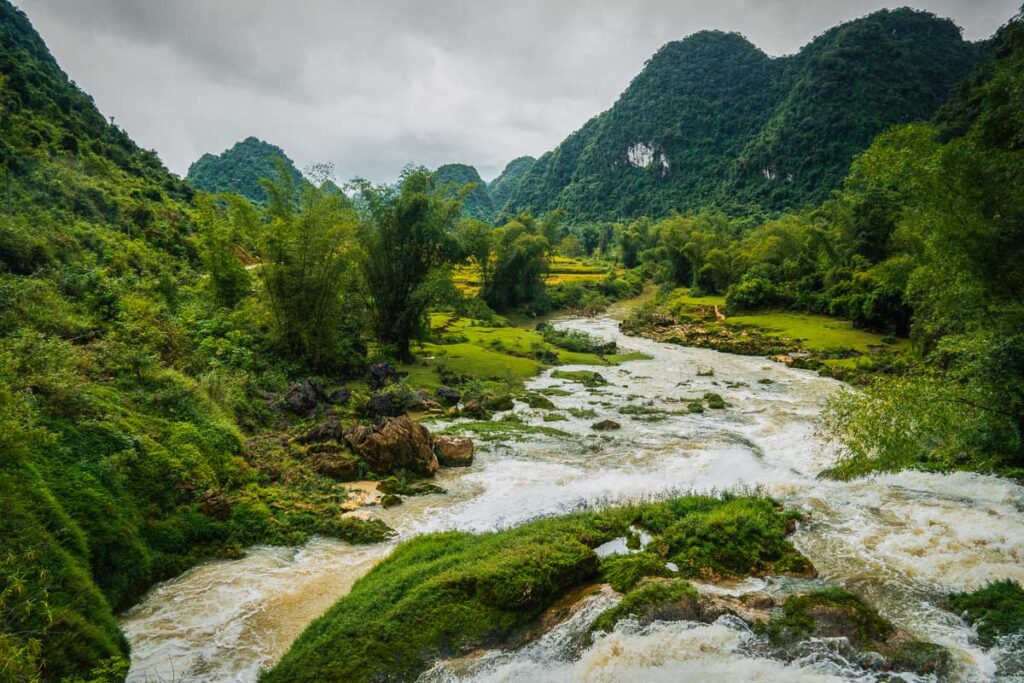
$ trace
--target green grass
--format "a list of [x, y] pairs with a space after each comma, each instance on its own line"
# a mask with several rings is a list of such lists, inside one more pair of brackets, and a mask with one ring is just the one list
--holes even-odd
[[1013, 580], [996, 581], [974, 592], [950, 595], [950, 604], [953, 609], [964, 616], [965, 620], [976, 628], [979, 642], [986, 647], [994, 645], [999, 637], [1016, 633], [1024, 633], [1024, 588]]
[[849, 349], [867, 355], [880, 346], [892, 351], [904, 350], [909, 347], [909, 340], [900, 340], [894, 345], [884, 345], [881, 340], [883, 335], [856, 329], [850, 321], [818, 315], [786, 312], [766, 312], [747, 315], [729, 316], [725, 325], [751, 325], [762, 328], [770, 334], [800, 341], [802, 345], [810, 351], [824, 352]]
[[[350, 592], [307, 628], [273, 670], [262, 676], [263, 683], [318, 681], [413, 681], [439, 657], [457, 656], [482, 647], [498, 647], [526, 631], [548, 607], [574, 587], [599, 580], [602, 575], [622, 573], [604, 570], [604, 565], [623, 567], [621, 558], [599, 559], [593, 548], [628, 533], [631, 524], [649, 525], [666, 535], [653, 541], [668, 549], [680, 548], [684, 526], [698, 534], [692, 540], [706, 549], [705, 560], [720, 555], [735, 558], [737, 545], [749, 545], [768, 554], [748, 564], [753, 568], [773, 565], [779, 553], [801, 557], [784, 539], [787, 516], [768, 498], [695, 496], [659, 503], [624, 507], [541, 520], [499, 532], [480, 534], [454, 532], [425, 535], [406, 542], [355, 584]], [[742, 526], [769, 531], [784, 547], [763, 543], [756, 533], [752, 543], [742, 536], [727, 535], [715, 520], [737, 522], [740, 515], [750, 516]], [[673, 594], [687, 590], [679, 583], [669, 590]], [[703, 536], [713, 526], [715, 535]]]
[[408, 374], [407, 381], [411, 386], [431, 390], [443, 385], [442, 372], [451, 373], [471, 379], [519, 384], [551, 365], [577, 364], [606, 366], [647, 357], [641, 353], [621, 353], [605, 355], [565, 350], [546, 341], [540, 332], [526, 327], [507, 324], [488, 325], [481, 321], [453, 316], [449, 313], [433, 313], [430, 317], [432, 341], [417, 344], [414, 349], [419, 361], [399, 367]]

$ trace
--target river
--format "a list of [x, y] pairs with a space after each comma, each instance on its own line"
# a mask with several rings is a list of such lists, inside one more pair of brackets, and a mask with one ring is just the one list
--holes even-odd
[[[563, 388], [573, 395], [550, 397], [558, 409], [592, 410], [596, 415], [545, 424], [542, 412], [517, 403], [515, 411], [530, 422], [562, 429], [569, 437], [531, 435], [523, 439], [479, 444], [476, 461], [471, 468], [442, 470], [436, 479], [448, 494], [406, 499], [402, 506], [374, 513], [398, 531], [399, 539], [440, 529], [493, 530], [541, 516], [634, 499], [663, 497], [673, 493], [757, 487], [808, 514], [791, 540], [812, 561], [824, 581], [838, 582], [856, 591], [912, 636], [949, 646], [956, 660], [956, 681], [1024, 680], [1024, 648], [1018, 640], [986, 652], [969, 643], [971, 632], [957, 616], [941, 609], [941, 596], [951, 590], [971, 590], [997, 578], [1024, 580], [1024, 488], [1002, 479], [963, 472], [947, 475], [907, 472], [840, 483], [816, 478], [838, 455], [815, 432], [815, 420], [829, 394], [843, 389], [839, 382], [765, 360], [672, 345], [621, 335], [614, 317], [561, 319], [557, 324], [584, 330], [650, 357], [613, 367], [562, 367], [597, 370], [610, 384], [591, 391], [545, 373], [527, 383], [530, 389]], [[281, 656], [300, 631], [392, 549], [395, 543], [356, 547], [323, 538], [299, 548], [253, 548], [243, 559], [207, 563], [156, 587], [120, 621], [133, 649], [129, 681], [251, 681]], [[671, 623], [640, 628], [627, 622], [610, 635], [581, 650], [576, 636], [585, 630], [587, 615], [603, 606], [596, 602], [533, 644], [512, 653], [492, 652], [468, 662], [441, 663], [424, 677], [425, 681], [485, 680], [490, 681], [744, 680], [787, 681], [874, 680], [824, 643], [789, 665], [767, 658], [753, 635], [728, 618], [710, 625]], [[684, 415], [685, 400], [709, 391], [723, 395], [730, 408]], [[758, 578], [718, 590], [786, 592], [787, 581]], [[620, 431], [595, 433], [589, 425], [607, 417], [622, 423]]]

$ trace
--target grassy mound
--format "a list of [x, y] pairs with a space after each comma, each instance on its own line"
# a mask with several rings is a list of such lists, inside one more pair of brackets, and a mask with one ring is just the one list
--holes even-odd
[[[352, 591], [306, 629], [280, 663], [263, 677], [263, 681], [412, 681], [436, 659], [488, 646], [497, 646], [525, 630], [552, 604], [572, 587], [610, 575], [633, 583], [642, 575], [659, 574], [668, 554], [688, 556], [687, 570], [693, 574], [734, 572], [759, 571], [778, 565], [808, 567], [808, 562], [784, 540], [790, 515], [779, 510], [773, 501], [761, 498], [692, 496], [659, 503], [577, 514], [538, 521], [504, 531], [477, 535], [453, 532], [427, 535], [406, 542], [354, 586]], [[628, 534], [632, 524], [648, 528], [655, 536], [642, 562], [628, 562], [615, 555], [600, 561], [593, 549], [600, 544]], [[702, 554], [688, 553], [692, 545], [705, 549]], [[682, 539], [687, 532], [696, 534], [689, 544]], [[730, 535], [729, 531], [750, 532], [750, 536]]]
[[1016, 633], [1024, 633], [1024, 588], [1013, 580], [996, 581], [974, 592], [951, 595], [950, 602], [954, 610], [962, 614], [967, 622], [976, 627], [979, 642], [986, 647], [991, 647], [1000, 636]]

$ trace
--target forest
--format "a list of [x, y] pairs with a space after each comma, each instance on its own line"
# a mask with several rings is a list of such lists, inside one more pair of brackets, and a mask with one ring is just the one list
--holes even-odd
[[[299, 546], [315, 535], [372, 544], [394, 535], [384, 521], [341, 514], [340, 462], [361, 480], [397, 476], [405, 490], [419, 485], [409, 471], [378, 471], [368, 460], [281, 444], [315, 426], [327, 405], [346, 427], [413, 412], [453, 391], [488, 416], [516, 400], [542, 407], [550, 398], [525, 388], [524, 379], [555, 364], [613, 364], [629, 357], [594, 337], [535, 324], [553, 313], [595, 314], [647, 292], [622, 330], [653, 338], [688, 326], [718, 333], [677, 343], [758, 355], [807, 351], [807, 344], [757, 336], [773, 315], [841, 319], [872, 338], [870, 351], [831, 348], [800, 362], [859, 387], [830, 397], [822, 416], [824, 433], [847, 451], [826, 475], [844, 481], [884, 471], [979, 472], [1024, 482], [1024, 138], [1024, 17], [1018, 14], [983, 44], [968, 43], [950, 21], [912, 10], [883, 11], [825, 32], [793, 57], [771, 59], [737, 34], [706, 32], [662, 47], [615, 104], [541, 158], [519, 157], [490, 185], [469, 165], [408, 166], [394, 184], [338, 180], [329, 163], [298, 170], [281, 149], [250, 136], [220, 157], [205, 154], [181, 180], [100, 113], [89, 96], [68, 79], [22, 11], [0, 0], [0, 592], [0, 681], [123, 681], [129, 666], [129, 645], [115, 615], [139, 601], [152, 586], [211, 558], [239, 558], [250, 545]], [[493, 587], [496, 602], [464, 594], [466, 577], [446, 561], [436, 567], [457, 589], [441, 621], [461, 609], [480, 609], [479, 634], [522, 626], [579, 579], [576, 557], [644, 522], [663, 532], [674, 562], [742, 578], [766, 562], [801, 570], [804, 559], [784, 541], [785, 512], [742, 498], [694, 503], [710, 520], [719, 504], [764, 526], [764, 555], [726, 572], [697, 545], [681, 539], [686, 503], [663, 503], [535, 523], [509, 534], [529, 546], [554, 533], [559, 554], [522, 611], [501, 611], [516, 599]], [[524, 561], [498, 539], [454, 533], [448, 540], [426, 537], [396, 552], [352, 594], [355, 606], [379, 612], [389, 575], [444, 546], [495, 582], [505, 576], [498, 561]], [[359, 659], [307, 668], [298, 648], [266, 680], [345, 680]], [[425, 655], [445, 650], [424, 636], [391, 652], [400, 680], [415, 680]], [[313, 629], [343, 639], [360, 628], [337, 607]], [[654, 160], [642, 169], [618, 157], [635, 141], [650, 143]], [[476, 434], [546, 428], [493, 421]], [[694, 413], [726, 403], [714, 394], [695, 399]], [[402, 624], [420, 624], [419, 603], [406, 606]], [[586, 565], [588, 578], [615, 569]]]

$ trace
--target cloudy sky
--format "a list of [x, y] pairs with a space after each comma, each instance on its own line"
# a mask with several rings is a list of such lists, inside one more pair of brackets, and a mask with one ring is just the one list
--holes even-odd
[[790, 54], [828, 27], [879, 8], [909, 5], [955, 19], [970, 40], [987, 37], [1019, 8], [1022, 0], [907, 0], [893, 3], [870, 0], [293, 0], [14, 0], [28, 15], [67, 73], [142, 146], [155, 149], [171, 169], [181, 175], [204, 152], [218, 153], [250, 134], [278, 144], [302, 167], [313, 162], [333, 161], [340, 181], [358, 175], [376, 181], [391, 181], [409, 161], [431, 167], [454, 161], [474, 164], [487, 180], [515, 156], [545, 153], [591, 116], [609, 107], [658, 46], [705, 28], [739, 31], [771, 55]]

